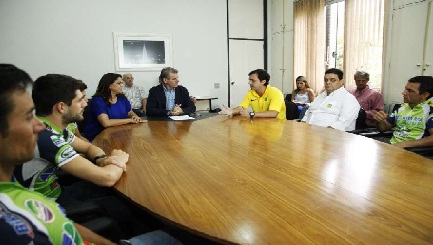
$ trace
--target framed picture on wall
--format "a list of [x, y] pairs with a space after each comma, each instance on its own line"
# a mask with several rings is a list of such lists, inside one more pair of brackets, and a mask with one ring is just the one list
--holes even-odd
[[165, 67], [172, 66], [172, 39], [171, 34], [132, 33], [121, 33], [113, 32], [114, 49], [115, 57], [115, 63], [116, 71], [149, 71], [160, 70]]

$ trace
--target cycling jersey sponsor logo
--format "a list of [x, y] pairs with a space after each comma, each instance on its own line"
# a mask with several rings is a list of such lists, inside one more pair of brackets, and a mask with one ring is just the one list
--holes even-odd
[[66, 144], [67, 143], [64, 139], [63, 137], [57, 135], [54, 135], [50, 136], [50, 137], [52, 141], [55, 146], [60, 147]]
[[54, 215], [52, 210], [42, 202], [34, 199], [29, 199], [25, 201], [24, 205], [41, 220], [45, 222], [46, 223], [50, 223], [54, 222]]
[[68, 222], [63, 225], [63, 244], [79, 244], [81, 243], [81, 239], [77, 232], [77, 231], [72, 224], [73, 223]]
[[52, 175], [54, 171], [54, 167], [50, 168], [49, 168], [44, 171], [40, 176], [40, 178], [39, 176], [40, 180], [45, 181], [49, 179]]
[[1, 202], [0, 205], [0, 219], [4, 219], [6, 223], [10, 225], [17, 235], [26, 235], [32, 239], [34, 238], [34, 234], [33, 229], [31, 224], [27, 222], [25, 218], [21, 215], [16, 213], [13, 213], [8, 209]]
[[69, 146], [62, 148], [60, 153], [59, 158], [57, 162], [60, 163], [67, 159], [71, 158], [76, 152], [75, 151], [72, 147], [73, 146]]

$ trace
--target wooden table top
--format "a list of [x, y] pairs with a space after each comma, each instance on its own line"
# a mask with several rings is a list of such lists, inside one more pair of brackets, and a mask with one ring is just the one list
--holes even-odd
[[217, 242], [247, 244], [345, 244], [349, 243], [382, 244], [414, 244], [433, 243], [433, 161], [402, 149], [361, 136], [292, 121], [269, 119], [255, 119], [251, 121], [243, 116], [229, 119], [225, 116], [217, 116], [195, 122], [163, 121], [151, 121], [141, 124], [120, 126], [106, 129], [93, 142], [108, 152], [112, 149], [122, 149], [130, 154], [127, 171], [115, 186], [116, 189], [146, 209], [177, 226]]

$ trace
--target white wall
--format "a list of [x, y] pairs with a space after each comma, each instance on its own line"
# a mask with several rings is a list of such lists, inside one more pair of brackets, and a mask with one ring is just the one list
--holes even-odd
[[[390, 4], [388, 11], [390, 20], [389, 27], [389, 36], [387, 44], [387, 51], [385, 54], [384, 93], [385, 103], [389, 105], [393, 103], [403, 103], [402, 93], [407, 82], [412, 77], [422, 75], [433, 75], [433, 66], [431, 66], [433, 59], [433, 41], [426, 36], [433, 36], [433, 6], [429, 5], [429, 1], [405, 0], [396, 0], [394, 4]], [[430, 11], [430, 19], [428, 20], [428, 11]]]
[[289, 0], [268, 0], [268, 13], [269, 19], [268, 23], [270, 32], [268, 36], [269, 44], [269, 65], [272, 77], [271, 79], [272, 85], [278, 87], [285, 94], [292, 93], [294, 80], [293, 69], [293, 23], [293, 1]]
[[[26, 0], [1, 0], [0, 5], [0, 63], [11, 63], [27, 71], [34, 79], [48, 73], [62, 73], [82, 80], [89, 86], [88, 94], [93, 94], [102, 75], [108, 72], [116, 72], [115, 69], [112, 32], [151, 33], [171, 33], [173, 40], [173, 66], [179, 70], [180, 83], [188, 88], [191, 95], [212, 95], [220, 98], [212, 103], [213, 107], [227, 104], [227, 45], [226, 0], [108, 0], [76, 0], [72, 1], [60, 0], [53, 1], [47, 0], [30, 1]], [[159, 71], [133, 72], [135, 83], [148, 89], [157, 84]], [[220, 83], [220, 89], [214, 89], [214, 83]]]

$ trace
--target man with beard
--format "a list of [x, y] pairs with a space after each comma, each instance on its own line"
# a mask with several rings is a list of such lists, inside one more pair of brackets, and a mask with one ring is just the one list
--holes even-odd
[[[246, 95], [241, 103], [238, 107], [232, 109], [224, 106], [222, 110], [218, 114], [227, 115], [231, 117], [239, 114], [242, 116], [253, 118], [258, 117], [262, 117], [282, 119], [286, 119], [286, 108], [282, 92], [278, 89], [269, 85], [270, 75], [264, 69], [259, 69], [249, 72], [249, 83], [251, 90]], [[252, 112], [247, 109], [251, 106]]]
[[[14, 169], [23, 163], [32, 159], [39, 134], [43, 135], [46, 125], [36, 118], [33, 113], [34, 108], [31, 96], [26, 90], [33, 82], [27, 73], [10, 64], [0, 64], [0, 98], [3, 103], [0, 104], [0, 234], [0, 244], [111, 244], [115, 244], [107, 239], [74, 222], [67, 218], [62, 207], [55, 202], [48, 199], [41, 194], [24, 188], [19, 184], [11, 180]], [[128, 241], [121, 241], [120, 244], [181, 244], [175, 238], [160, 230], [157, 230], [133, 237]]]
[[[34, 159], [15, 169], [15, 177], [22, 185], [40, 193], [64, 206], [91, 199], [111, 195], [110, 189], [105, 187], [113, 186], [119, 179], [125, 170], [129, 156], [126, 152], [119, 150], [113, 150], [109, 156], [100, 148], [75, 136], [67, 126], [71, 123], [83, 120], [83, 110], [88, 105], [80, 89], [78, 80], [68, 76], [56, 74], [48, 74], [37, 79], [34, 84], [32, 95], [37, 117], [47, 126], [39, 135]], [[82, 180], [75, 182], [69, 186], [61, 187], [57, 180], [56, 174], [59, 169]]]

